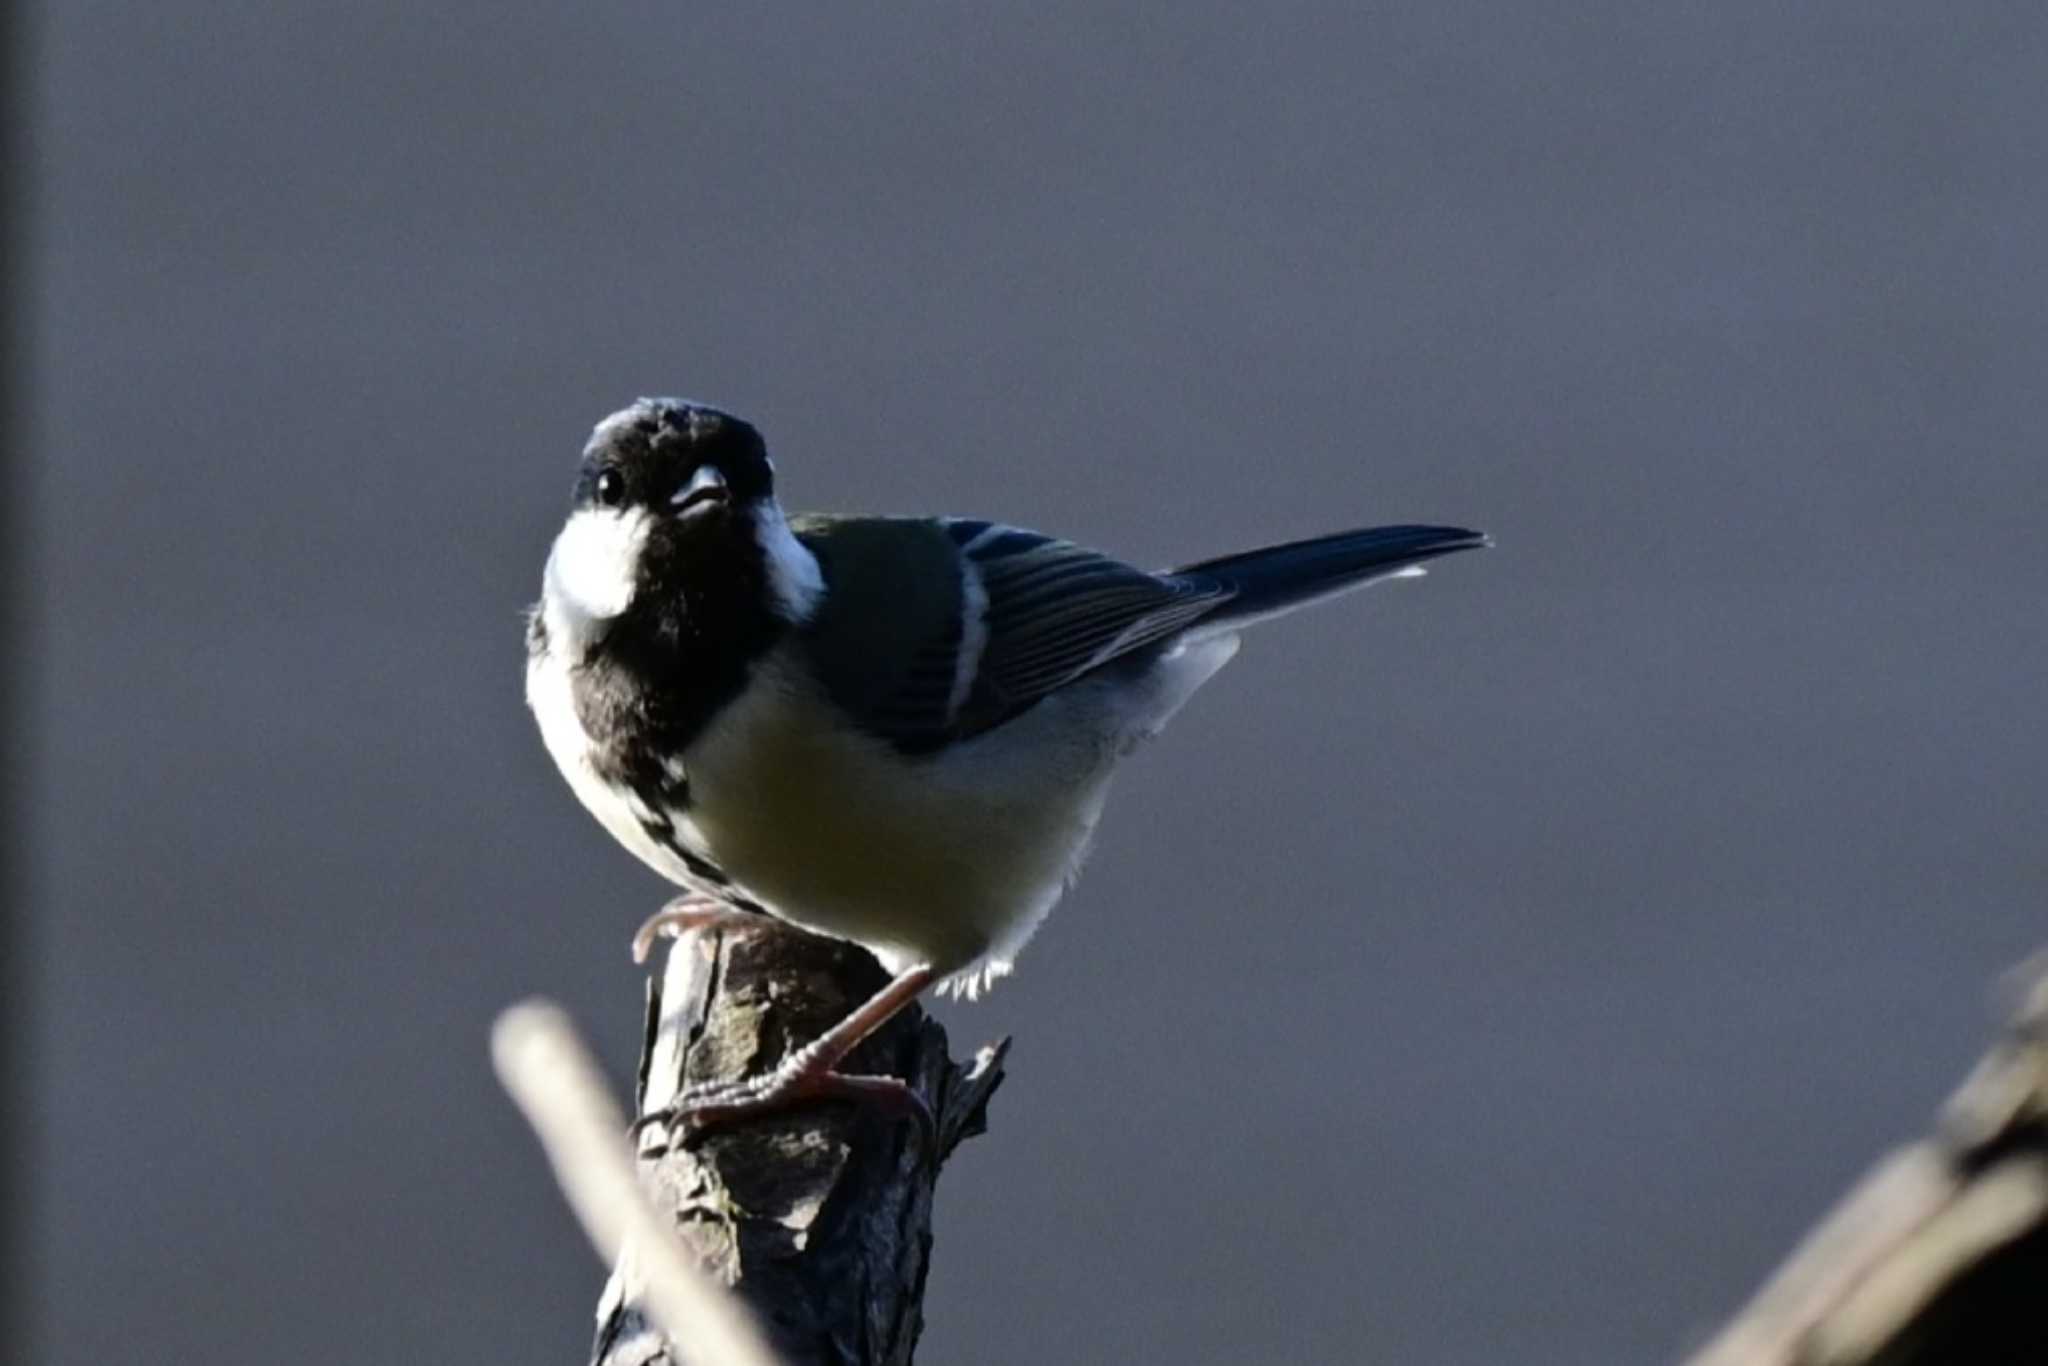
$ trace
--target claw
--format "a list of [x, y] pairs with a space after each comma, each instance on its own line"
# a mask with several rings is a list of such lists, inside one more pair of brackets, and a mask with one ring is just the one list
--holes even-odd
[[632, 957], [636, 964], [645, 964], [657, 938], [664, 937], [675, 938], [693, 930], [707, 928], [730, 920], [750, 918], [749, 914], [710, 897], [697, 894], [686, 894], [672, 900], [642, 923], [632, 939]]
[[861, 1042], [918, 995], [935, 975], [929, 964], [921, 964], [905, 970], [831, 1030], [784, 1059], [780, 1065], [766, 1075], [688, 1091], [672, 1106], [640, 1116], [630, 1130], [636, 1139], [650, 1124], [682, 1122], [704, 1127], [787, 1108], [809, 1100], [848, 1100], [870, 1105], [877, 1104], [915, 1121], [928, 1152], [933, 1152], [936, 1127], [929, 1106], [909, 1085], [894, 1077], [844, 1075], [834, 1070]]
[[715, 1086], [685, 1095], [675, 1105], [638, 1117], [630, 1129], [635, 1138], [652, 1124], [683, 1125], [700, 1132], [762, 1115], [781, 1112], [809, 1102], [844, 1101], [881, 1110], [890, 1118], [910, 1120], [917, 1128], [920, 1142], [928, 1152], [936, 1136], [936, 1125], [928, 1104], [910, 1085], [894, 1077], [843, 1074], [837, 1072], [782, 1070], [750, 1081]]

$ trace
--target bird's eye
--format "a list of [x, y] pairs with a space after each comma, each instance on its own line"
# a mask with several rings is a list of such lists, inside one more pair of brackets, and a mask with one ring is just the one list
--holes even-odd
[[624, 477], [618, 470], [608, 468], [600, 472], [597, 478], [594, 491], [596, 501], [604, 507], [619, 507], [626, 501], [626, 486]]

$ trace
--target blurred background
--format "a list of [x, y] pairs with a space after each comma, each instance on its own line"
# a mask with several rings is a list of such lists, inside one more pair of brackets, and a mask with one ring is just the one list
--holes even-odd
[[960, 1050], [1014, 1032], [1012, 1079], [942, 1185], [924, 1357], [931, 1362], [1665, 1362], [1699, 1339], [1882, 1148], [1916, 1132], [1989, 1037], [1991, 980], [2048, 937], [2047, 539], [2048, 13], [2036, 4], [1904, 3], [1221, 5], [161, 5], [45, 4], [27, 18], [29, 453], [16, 514], [36, 634], [26, 688], [30, 1114], [33, 1361], [581, 1362], [602, 1277], [484, 1056], [492, 1013], [528, 991], [565, 1000], [625, 1088], [641, 1009], [627, 936], [665, 891], [580, 811], [547, 762], [521, 702], [521, 623], [589, 425], [639, 394], [682, 393], [730, 405], [767, 431], [794, 507], [990, 515], [1161, 564], [1364, 522], [1441, 519], [1488, 529], [1500, 548], [1265, 630], [1122, 779], [1089, 874], [992, 1000], [940, 1010]]

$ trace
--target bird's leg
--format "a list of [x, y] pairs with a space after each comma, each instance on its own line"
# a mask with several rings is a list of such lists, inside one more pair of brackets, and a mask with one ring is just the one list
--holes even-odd
[[833, 1070], [847, 1055], [910, 1002], [933, 980], [934, 970], [927, 964], [907, 969], [822, 1036], [786, 1057], [773, 1072], [738, 1082], [722, 1084], [685, 1093], [674, 1106], [642, 1116], [634, 1125], [635, 1132], [650, 1123], [684, 1121], [704, 1127], [786, 1108], [808, 1100], [846, 1099], [879, 1104], [912, 1117], [928, 1141], [935, 1129], [926, 1103], [905, 1083], [895, 1077], [848, 1075]]
[[738, 920], [758, 925], [760, 919], [751, 912], [743, 911], [704, 893], [690, 892], [674, 898], [641, 925], [632, 939], [632, 957], [636, 964], [645, 963], [658, 936], [677, 937], [690, 931]]

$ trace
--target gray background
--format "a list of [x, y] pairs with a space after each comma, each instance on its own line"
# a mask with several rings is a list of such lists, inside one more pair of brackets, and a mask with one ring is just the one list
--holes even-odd
[[575, 808], [521, 705], [519, 627], [588, 425], [641, 392], [712, 397], [762, 423], [793, 505], [994, 515], [1159, 563], [1361, 522], [1444, 518], [1493, 531], [1501, 549], [1266, 630], [1123, 779], [1090, 873], [992, 1002], [942, 1012], [962, 1045], [1014, 1031], [1014, 1079], [943, 1187], [926, 1356], [931, 1362], [1669, 1360], [1734, 1303], [1868, 1159], [1924, 1122], [1987, 1037], [1987, 983], [2046, 936], [2044, 645], [2048, 19], [2038, 4], [1173, 5], [320, 5], [44, 7], [34, 49], [34, 496], [40, 627], [35, 800], [40, 1361], [578, 1362], [600, 1277], [484, 1061], [493, 1010], [534, 989], [565, 999], [624, 1077], [640, 1008], [625, 939], [663, 890]]

